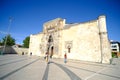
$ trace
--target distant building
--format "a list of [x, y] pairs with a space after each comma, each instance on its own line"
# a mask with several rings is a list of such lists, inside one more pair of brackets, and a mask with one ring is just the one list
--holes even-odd
[[11, 47], [17, 48], [21, 48], [23, 46], [19, 44], [16, 44]]
[[116, 41], [112, 41], [110, 42], [111, 44], [111, 51], [113, 55], [114, 53], [114, 57], [120, 57], [120, 42]]
[[112, 41], [110, 42], [111, 44], [111, 48], [112, 52], [120, 52], [120, 42], [116, 41]]
[[109, 63], [111, 58], [111, 54], [110, 43], [108, 39], [108, 37], [106, 25], [106, 18], [103, 14], [102, 16], [99, 16], [98, 19], [82, 23], [80, 23], [66, 24], [66, 23], [65, 19], [58, 18], [44, 23], [43, 27], [43, 31], [40, 33], [32, 35], [31, 33], [30, 37], [29, 52], [30, 55], [31, 51], [33, 55], [44, 56], [45, 56], [46, 51], [47, 52], [54, 57], [59, 58], [63, 58], [66, 51], [69, 60], [70, 59], [74, 59], [88, 61], [98, 62], [105, 63]]

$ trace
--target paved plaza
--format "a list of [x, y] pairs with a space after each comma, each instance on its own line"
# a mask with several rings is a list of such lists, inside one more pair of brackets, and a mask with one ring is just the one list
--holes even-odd
[[43, 58], [36, 56], [18, 55], [1, 55], [0, 58], [0, 80], [120, 80], [120, 65], [118, 64], [117, 63], [119, 63], [119, 61], [116, 63], [115, 62], [111, 64], [104, 64], [89, 62], [74, 60], [67, 60], [69, 61], [65, 64], [63, 61], [63, 59], [57, 59], [53, 58], [52, 61], [51, 59], [49, 64], [45, 63], [47, 62]]

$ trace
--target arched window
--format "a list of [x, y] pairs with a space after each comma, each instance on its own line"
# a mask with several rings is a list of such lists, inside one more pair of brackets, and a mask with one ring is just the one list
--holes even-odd
[[71, 47], [69, 45], [68, 47], [68, 53], [72, 52], [71, 51]]
[[53, 39], [51, 35], [50, 34], [48, 41], [49, 43], [54, 41], [53, 40]]
[[69, 48], [68, 48], [68, 52], [69, 54], [71, 49]]

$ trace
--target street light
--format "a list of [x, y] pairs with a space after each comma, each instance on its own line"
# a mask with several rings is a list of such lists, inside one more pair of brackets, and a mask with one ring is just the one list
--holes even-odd
[[7, 33], [4, 45], [1, 55], [3, 55], [3, 54], [5, 50], [6, 45], [8, 36], [9, 35], [9, 31], [11, 26], [12, 20], [14, 18], [10, 17], [9, 18], [9, 24]]

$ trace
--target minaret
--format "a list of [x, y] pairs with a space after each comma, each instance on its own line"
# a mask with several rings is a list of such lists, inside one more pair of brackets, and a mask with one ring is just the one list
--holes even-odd
[[101, 63], [110, 63], [111, 55], [110, 43], [108, 39], [108, 37], [106, 25], [106, 18], [103, 14], [102, 16], [99, 16], [98, 20], [98, 24], [100, 37], [100, 41], [101, 53]]

